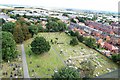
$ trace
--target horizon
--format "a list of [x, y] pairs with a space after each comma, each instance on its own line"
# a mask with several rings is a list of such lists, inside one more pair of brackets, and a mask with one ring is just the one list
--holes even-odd
[[[0, 4], [5, 5], [22, 5], [34, 7], [39, 7], [43, 6], [41, 7], [54, 8], [61, 8], [70, 9], [74, 9], [89, 10], [103, 11], [112, 12], [118, 12], [118, 4], [119, 0], [108, 0], [110, 1], [106, 0], [105, 1], [103, 0], [83, 0], [85, 1], [79, 0], [70, 0], [72, 1], [65, 0], [61, 0], [58, 4], [58, 1], [54, 0], [48, 1], [50, 0], [43, 0], [45, 1], [40, 0], [36, 0], [36, 4], [34, 0], [24, 0], [26, 1], [22, 0], [21, 1], [17, 0], [14, 0], [14, 2], [12, 2], [9, 0], [2, 0], [0, 3]], [[39, 3], [40, 2], [42, 3]]]
[[99, 10], [95, 10], [85, 9], [73, 8], [68, 8], [56, 7], [51, 7], [39, 6], [26, 5], [22, 5], [10, 4], [0, 4], [0, 6], [3, 5], [1, 6], [13, 7], [13, 6], [16, 7], [29, 7], [38, 8], [42, 8], [49, 9], [47, 8], [52, 9], [69, 9], [76, 10], [87, 11], [91, 11], [95, 12], [93, 11], [98, 12], [104, 12], [107, 13], [105, 12], [110, 13], [115, 13], [116, 14], [117, 13], [118, 15], [118, 11], [109, 11]]

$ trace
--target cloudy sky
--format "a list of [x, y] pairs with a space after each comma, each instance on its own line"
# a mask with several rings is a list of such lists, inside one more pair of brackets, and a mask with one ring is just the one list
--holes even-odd
[[26, 5], [39, 6], [50, 7], [65, 8], [73, 8], [80, 9], [95, 10], [109, 11], [113, 11], [117, 12], [118, 10], [118, 4], [119, 0], [0, 0], [0, 4], [15, 4], [19, 5], [17, 4], [22, 5]]

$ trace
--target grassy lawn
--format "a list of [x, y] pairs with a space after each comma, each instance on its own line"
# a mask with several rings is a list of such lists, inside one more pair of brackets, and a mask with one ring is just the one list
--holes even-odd
[[[21, 46], [19, 45], [17, 45], [17, 47], [19, 58], [16, 58], [15, 60], [8, 63], [9, 62], [2, 62], [1, 66], [3, 66], [1, 70], [1, 76], [0, 77], [5, 78], [9, 78], [11, 74], [12, 71], [12, 77], [15, 77], [14, 74], [18, 74], [17, 75], [18, 78], [22, 78], [23, 76], [23, 72], [22, 63], [21, 50]], [[7, 75], [3, 74], [7, 72]], [[12, 69], [15, 68], [15, 70]], [[17, 71], [18, 69], [18, 73]], [[17, 67], [16, 68], [16, 66], [17, 66]]]
[[[51, 48], [51, 50], [47, 53], [41, 55], [37, 55], [31, 54], [33, 55], [29, 56], [29, 53], [32, 53], [30, 49], [30, 46], [29, 46], [33, 39], [31, 39], [27, 40], [24, 44], [27, 56], [27, 61], [29, 69], [30, 76], [32, 77], [34, 76], [39, 77], [43, 77], [47, 78], [51, 77], [51, 76], [54, 72], [55, 69], [58, 69], [64, 66], [65, 66], [63, 61], [67, 61], [69, 58], [72, 59], [72, 64], [73, 62], [75, 66], [80, 67], [81, 67], [80, 63], [85, 60], [89, 59], [94, 66], [97, 65], [94, 72], [94, 75], [97, 74], [99, 75], [104, 74], [110, 71], [106, 69], [109, 68], [111, 71], [117, 69], [118, 66], [110, 60], [104, 56], [92, 49], [88, 47], [81, 43], [78, 44], [80, 45], [74, 46], [75, 47], [69, 45], [70, 40], [72, 39], [71, 36], [69, 36], [64, 33], [39, 33], [39, 34], [34, 37], [38, 36], [42, 36], [47, 39], [50, 43], [51, 39], [54, 41], [56, 41], [58, 43], [64, 43], [62, 44], [51, 44]], [[56, 39], [57, 37], [58, 39], [58, 40]], [[38, 64], [39, 68], [37, 66]], [[62, 54], [61, 52], [62, 50]], [[33, 63], [30, 63], [31, 62]], [[48, 70], [49, 69], [51, 70]]]
[[[41, 78], [45, 77], [46, 78], [50, 78], [51, 77], [51, 73], [52, 75], [55, 69], [56, 70], [64, 66], [65, 66], [63, 62], [61, 60], [59, 56], [55, 53], [54, 49], [52, 49], [47, 53], [41, 55], [37, 55], [33, 54], [30, 56], [29, 57], [29, 53], [33, 53], [30, 51], [30, 47], [28, 46], [31, 42], [33, 39], [29, 39], [31, 40], [26, 41], [24, 47], [25, 45], [25, 48], [27, 60], [29, 71], [30, 77], [36, 77], [34, 76], [38, 77], [42, 77]], [[30, 63], [31, 62], [33, 63]], [[37, 67], [38, 66], [40, 67]], [[33, 70], [35, 71], [32, 71]]]

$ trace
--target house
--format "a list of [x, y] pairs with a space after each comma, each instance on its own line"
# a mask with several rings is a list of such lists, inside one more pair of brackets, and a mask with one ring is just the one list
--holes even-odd
[[78, 30], [80, 34], [84, 35], [86, 33], [82, 30]]
[[111, 37], [110, 42], [111, 44], [116, 45], [118, 43], [118, 39], [114, 37]]
[[116, 47], [106, 42], [105, 41], [103, 47], [106, 49], [111, 50], [109, 51], [117, 53], [118, 51], [118, 47]]
[[110, 36], [106, 36], [106, 41], [110, 41]]
[[120, 39], [118, 39], [118, 43], [120, 46]]
[[6, 21], [15, 23], [16, 21], [16, 20], [12, 18], [8, 18]]
[[97, 42], [99, 44], [103, 43], [103, 39], [98, 39]]
[[43, 28], [47, 28], [46, 27], [47, 22], [46, 21], [42, 21], [41, 23]]
[[84, 31], [80, 29], [75, 28], [71, 30], [76, 32], [77, 31], [80, 33], [78, 34], [82, 34], [82, 35], [86, 33]]
[[102, 31], [112, 35], [114, 35], [114, 31], [112, 26], [108, 25], [106, 25], [96, 22], [91, 21], [87, 21], [86, 24], [87, 25], [91, 28], [95, 28], [94, 29]]
[[1, 13], [0, 16], [0, 18], [6, 19], [10, 18], [8, 15], [4, 14]]

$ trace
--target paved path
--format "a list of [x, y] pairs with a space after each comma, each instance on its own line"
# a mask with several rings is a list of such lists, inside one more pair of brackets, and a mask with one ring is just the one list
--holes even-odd
[[21, 45], [22, 52], [22, 56], [23, 68], [24, 74], [24, 78], [29, 78], [28, 65], [27, 67], [26, 55], [24, 49], [24, 44]]
[[95, 54], [91, 55], [90, 53], [89, 55], [85, 55], [73, 57], [71, 57], [71, 59], [82, 58], [82, 57], [85, 58], [83, 57], [87, 58], [91, 56], [94, 57], [92, 56], [97, 54]]

